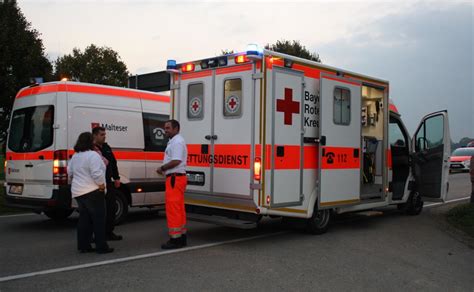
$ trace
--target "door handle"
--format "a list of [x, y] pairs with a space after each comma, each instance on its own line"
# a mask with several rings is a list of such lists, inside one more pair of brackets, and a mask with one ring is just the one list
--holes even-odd
[[211, 135], [213, 136], [210, 135], [206, 135], [205, 138], [207, 140], [217, 140], [218, 136], [216, 135]]
[[29, 163], [31, 164], [26, 164], [25, 167], [32, 168], [33, 166], [33, 164]]
[[212, 135], [212, 137], [210, 137], [214, 140], [217, 140], [218, 136], [216, 135]]

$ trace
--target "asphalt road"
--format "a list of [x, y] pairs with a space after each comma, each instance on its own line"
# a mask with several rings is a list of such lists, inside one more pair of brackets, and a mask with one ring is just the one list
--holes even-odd
[[[75, 249], [75, 227], [77, 215], [61, 225], [53, 222], [44, 216], [34, 215], [0, 217], [0, 291], [56, 291], [97, 290], [101, 291], [120, 290], [126, 291], [149, 290], [195, 291], [250, 290], [274, 291], [279, 290], [304, 291], [312, 290], [393, 291], [474, 291], [474, 250], [447, 231], [439, 215], [441, 206], [425, 208], [421, 215], [413, 217], [400, 214], [393, 208], [385, 209], [383, 215], [374, 217], [358, 216], [344, 216], [335, 222], [329, 232], [321, 236], [311, 236], [303, 233], [298, 228], [282, 226], [278, 219], [264, 220], [258, 229], [247, 231], [214, 226], [202, 223], [189, 222], [189, 248], [170, 253], [161, 251], [160, 244], [167, 239], [165, 218], [155, 212], [140, 210], [131, 214], [130, 220], [117, 228], [117, 233], [124, 235], [125, 240], [111, 244], [117, 251], [108, 255], [78, 254]], [[450, 178], [450, 201], [465, 197], [471, 192], [468, 174], [452, 174]]]

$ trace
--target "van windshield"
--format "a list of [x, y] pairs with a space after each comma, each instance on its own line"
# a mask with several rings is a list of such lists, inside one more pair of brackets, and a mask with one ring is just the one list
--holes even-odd
[[51, 104], [44, 106], [40, 106], [24, 108], [13, 111], [9, 134], [8, 145], [9, 149], [15, 152], [35, 152], [46, 148], [52, 145], [53, 141], [54, 108]]

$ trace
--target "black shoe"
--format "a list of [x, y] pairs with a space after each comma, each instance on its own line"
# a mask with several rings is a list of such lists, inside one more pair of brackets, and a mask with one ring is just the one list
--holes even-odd
[[97, 250], [96, 252], [99, 254], [105, 254], [110, 253], [114, 251], [114, 248], [110, 248], [109, 246], [109, 248]]
[[183, 247], [187, 246], [187, 236], [186, 234], [182, 234], [181, 239], [181, 243]]
[[79, 252], [82, 253], [88, 253], [95, 252], [96, 250], [95, 248], [91, 247], [84, 249], [79, 249]]
[[181, 238], [169, 238], [171, 239], [160, 247], [163, 249], [178, 249], [183, 247], [182, 240]]
[[112, 233], [108, 235], [107, 236], [106, 240], [109, 241], [119, 241], [123, 239], [124, 238], [120, 235], [114, 234], [116, 233]]

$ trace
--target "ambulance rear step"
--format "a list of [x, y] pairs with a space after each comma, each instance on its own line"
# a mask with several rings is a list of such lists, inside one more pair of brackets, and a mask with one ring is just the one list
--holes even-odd
[[189, 205], [187, 203], [186, 208], [187, 214], [187, 218], [190, 220], [214, 224], [229, 227], [243, 229], [252, 229], [257, 227], [257, 223], [261, 216], [256, 214], [237, 211], [210, 207], [205, 206]]
[[222, 226], [243, 229], [253, 229], [257, 227], [257, 223], [255, 222], [238, 219], [232, 219], [227, 217], [212, 215], [208, 215], [192, 213], [187, 213], [187, 219], [189, 220], [201, 222], [214, 224]]

